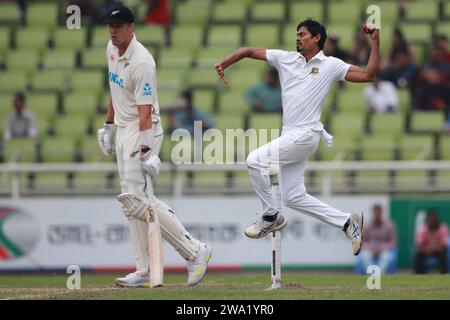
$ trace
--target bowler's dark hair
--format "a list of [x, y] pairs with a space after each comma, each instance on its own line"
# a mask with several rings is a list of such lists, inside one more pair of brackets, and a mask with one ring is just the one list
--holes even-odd
[[306, 27], [308, 31], [313, 35], [311, 36], [315, 36], [320, 33], [320, 39], [318, 43], [318, 47], [322, 50], [324, 46], [327, 36], [326, 31], [324, 26], [318, 22], [310, 18], [307, 19], [299, 23], [297, 27], [297, 31], [302, 27]]

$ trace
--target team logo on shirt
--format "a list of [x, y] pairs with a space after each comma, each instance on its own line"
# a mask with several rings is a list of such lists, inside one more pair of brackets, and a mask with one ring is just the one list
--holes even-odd
[[314, 66], [311, 70], [310, 74], [315, 75], [313, 76], [318, 75], [319, 71], [319, 68], [315, 67]]
[[144, 90], [143, 96], [151, 96], [152, 94], [152, 88], [150, 84], [149, 83], [145, 83], [143, 90]]

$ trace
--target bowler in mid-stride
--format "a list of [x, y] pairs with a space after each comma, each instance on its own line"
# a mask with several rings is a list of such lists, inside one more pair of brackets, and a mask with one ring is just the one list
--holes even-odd
[[353, 255], [358, 255], [361, 247], [363, 220], [363, 212], [346, 213], [332, 207], [306, 193], [304, 182], [304, 175], [308, 157], [315, 152], [321, 139], [330, 147], [334, 138], [326, 132], [320, 120], [323, 104], [333, 82], [337, 80], [346, 80], [352, 82], [371, 82], [377, 72], [379, 60], [379, 30], [374, 28], [370, 32], [372, 46], [367, 68], [363, 69], [346, 63], [334, 57], [325, 56], [322, 50], [327, 37], [325, 27], [318, 22], [308, 18], [297, 25], [296, 51], [271, 50], [262, 48], [240, 48], [214, 66], [219, 78], [226, 84], [229, 84], [223, 70], [245, 57], [266, 61], [278, 70], [282, 92], [283, 124], [281, 136], [267, 144], [251, 152], [246, 161], [253, 186], [262, 203], [263, 211], [262, 219], [257, 221], [246, 229], [245, 234], [251, 238], [261, 238], [274, 231], [281, 230], [286, 227], [287, 222], [276, 207], [271, 193], [270, 172], [277, 172], [279, 181], [282, 199], [285, 205], [301, 213], [306, 214], [343, 230], [352, 242]]

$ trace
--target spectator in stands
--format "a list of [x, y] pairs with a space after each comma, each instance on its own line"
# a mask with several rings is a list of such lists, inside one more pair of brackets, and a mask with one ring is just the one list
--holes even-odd
[[380, 81], [379, 77], [375, 76], [373, 81], [364, 91], [364, 95], [366, 99], [368, 106], [369, 112], [374, 113], [397, 112], [399, 108], [398, 103], [398, 99], [397, 92], [395, 86], [391, 82], [387, 81]]
[[193, 95], [192, 90], [189, 89], [182, 92], [182, 96], [184, 100], [184, 107], [176, 109], [170, 112], [169, 119], [171, 130], [182, 128], [187, 129], [193, 136], [194, 132], [194, 121], [201, 121], [203, 131], [213, 127], [213, 122], [211, 118], [205, 113], [196, 108], [193, 104]]
[[95, 10], [95, 23], [100, 25], [101, 24], [102, 24], [104, 20], [107, 16], [110, 11], [115, 7], [121, 6], [122, 2], [119, 0], [103, 0], [102, 2], [98, 4]]
[[440, 110], [445, 111], [450, 104], [450, 64], [441, 59], [441, 51], [436, 46], [429, 48], [429, 55], [428, 60], [423, 67], [418, 77], [417, 87], [415, 91], [414, 99], [413, 100], [415, 109], [430, 110]]
[[439, 269], [441, 273], [448, 273], [448, 266], [447, 249], [449, 235], [448, 232], [448, 228], [446, 224], [439, 221], [438, 215], [435, 210], [429, 210], [427, 214], [426, 221], [417, 231], [415, 237], [415, 248], [416, 246], [415, 264], [414, 268], [416, 273], [423, 274], [427, 272], [427, 268], [426, 261], [428, 257], [437, 257], [439, 264]]
[[417, 72], [417, 68], [415, 64], [411, 63], [409, 56], [406, 52], [399, 52], [395, 54], [392, 62], [388, 62], [387, 67], [381, 70], [380, 75], [382, 79], [392, 82], [396, 87], [401, 88], [407, 88], [411, 91], [413, 91], [416, 83]]
[[34, 116], [31, 111], [26, 110], [25, 103], [25, 97], [23, 93], [17, 92], [14, 98], [14, 105], [13, 103], [14, 110], [8, 117], [5, 122], [4, 139], [9, 140], [13, 138], [38, 138], [38, 133], [37, 128]]
[[435, 44], [436, 48], [439, 50], [440, 54], [440, 58], [441, 62], [448, 63], [450, 64], [450, 59], [449, 42], [448, 37], [445, 35], [439, 35], [436, 37]]
[[267, 72], [265, 78], [261, 83], [250, 88], [245, 92], [245, 98], [253, 112], [280, 112], [282, 108], [281, 105], [281, 89], [279, 80], [278, 71], [274, 68], [270, 68]]
[[361, 259], [364, 266], [364, 272], [371, 265], [378, 265], [382, 273], [386, 273], [395, 258], [394, 254], [396, 254], [395, 249], [397, 245], [397, 236], [396, 227], [389, 217], [383, 215], [383, 211], [381, 205], [377, 204], [372, 207], [372, 220], [368, 223], [364, 225], [364, 233], [363, 244], [361, 254]]
[[147, 0], [147, 11], [145, 19], [145, 24], [150, 24], [169, 25], [171, 21], [170, 17], [169, 0]]
[[349, 53], [345, 50], [340, 47], [339, 40], [339, 36], [336, 34], [331, 34], [327, 39], [325, 43], [324, 51], [325, 55], [329, 56], [333, 56], [344, 61], [348, 61], [349, 59]]
[[410, 46], [404, 37], [402, 32], [398, 29], [394, 29], [391, 42], [391, 48], [389, 54], [389, 64], [393, 64], [397, 55], [397, 54], [402, 53], [406, 54], [409, 63], [414, 63], [415, 59], [414, 58], [413, 52]]
[[350, 55], [350, 60], [352, 64], [359, 66], [364, 66], [366, 65], [370, 55], [371, 49], [371, 45], [368, 40], [367, 38], [367, 34], [365, 33], [362, 30], [357, 33], [356, 40], [351, 50]]

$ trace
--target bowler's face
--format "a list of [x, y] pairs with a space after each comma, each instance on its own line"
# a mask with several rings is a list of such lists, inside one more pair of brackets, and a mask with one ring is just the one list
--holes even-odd
[[311, 51], [314, 49], [315, 44], [318, 40], [315, 41], [316, 38], [320, 39], [320, 36], [318, 35], [315, 37], [313, 37], [306, 27], [301, 27], [297, 32], [296, 44], [297, 46], [297, 51], [303, 54], [304, 52]]

